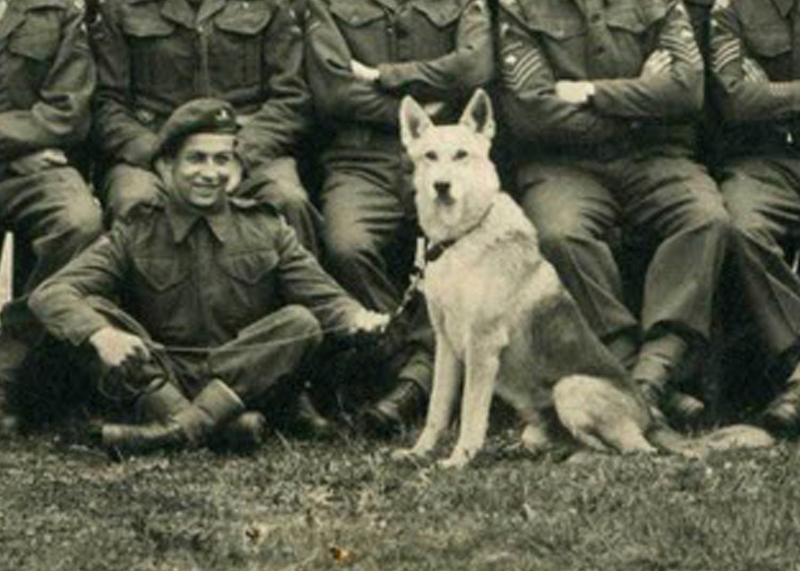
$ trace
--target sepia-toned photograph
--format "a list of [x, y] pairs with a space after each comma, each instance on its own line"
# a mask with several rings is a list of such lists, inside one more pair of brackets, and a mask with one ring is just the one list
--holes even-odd
[[0, 0], [0, 571], [800, 571], [800, 235], [800, 0]]

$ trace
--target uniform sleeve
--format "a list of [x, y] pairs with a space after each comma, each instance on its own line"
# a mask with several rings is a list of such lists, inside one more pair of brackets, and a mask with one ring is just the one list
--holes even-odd
[[282, 2], [276, 2], [276, 13], [265, 35], [265, 64], [269, 78], [267, 89], [269, 96], [258, 112], [251, 116], [239, 134], [240, 153], [251, 170], [275, 158], [291, 154], [301, 135], [309, 126], [311, 109], [310, 92], [303, 75], [302, 60], [302, 33], [290, 11]]
[[690, 116], [699, 112], [703, 105], [704, 71], [702, 56], [697, 46], [690, 18], [681, 0], [675, 0], [669, 6], [659, 34], [657, 49], [666, 51], [673, 58], [669, 72], [646, 78], [593, 80], [596, 90], [593, 100], [594, 106], [605, 114], [627, 118], [654, 119]]
[[29, 307], [51, 334], [76, 346], [80, 345], [98, 330], [111, 324], [104, 317], [94, 310], [88, 302], [88, 297], [114, 298], [124, 281], [128, 265], [124, 233], [118, 223], [114, 229], [81, 253], [59, 271], [36, 288], [29, 298]]
[[148, 169], [156, 138], [155, 131], [139, 122], [136, 118], [129, 102], [131, 98], [131, 74], [129, 50], [120, 25], [119, 3], [115, 0], [107, 0], [99, 3], [99, 17], [91, 26], [90, 36], [98, 70], [98, 87], [94, 103], [94, 127], [103, 152], [115, 162], [122, 162]]
[[346, 329], [356, 313], [363, 307], [349, 295], [319, 264], [315, 257], [301, 246], [293, 230], [281, 221], [277, 242], [280, 261], [279, 267], [282, 296], [288, 303], [303, 305], [312, 312], [326, 331]]
[[380, 89], [377, 84], [357, 79], [351, 70], [352, 55], [346, 41], [338, 29], [325, 0], [309, 0], [308, 5], [310, 12], [306, 30], [306, 55], [307, 77], [319, 112], [326, 117], [343, 121], [351, 121], [367, 123], [375, 123], [390, 127], [398, 124], [400, 97]]
[[578, 144], [582, 146], [598, 143], [628, 134], [625, 125], [622, 121], [604, 116], [594, 109], [565, 102], [556, 96], [554, 75], [537, 39], [522, 24], [519, 18], [502, 8], [499, 14], [500, 35], [499, 46], [501, 65], [502, 107], [510, 132], [520, 139], [538, 143], [568, 146]]
[[48, 148], [66, 148], [81, 142], [87, 134], [90, 124], [90, 99], [96, 83], [96, 72], [83, 25], [83, 12], [71, 5], [66, 11], [62, 25], [62, 39], [46, 79], [39, 92], [39, 99], [30, 109], [9, 111], [0, 114], [0, 155], [7, 158], [16, 157]]
[[780, 120], [793, 117], [800, 112], [800, 80], [788, 81], [747, 82], [744, 78], [743, 63], [745, 57], [753, 58], [747, 51], [742, 39], [743, 35], [741, 24], [733, 6], [715, 6], [712, 12], [711, 47], [712, 74], [720, 101], [720, 108], [725, 119], [731, 121], [759, 121]]
[[430, 60], [382, 64], [378, 66], [380, 74], [379, 84], [386, 89], [399, 89], [416, 97], [441, 99], [445, 98], [455, 90], [462, 92], [470, 92], [491, 80], [493, 73], [493, 51], [490, 13], [485, 0], [471, 0], [465, 8], [459, 20], [455, 50], [442, 57]]

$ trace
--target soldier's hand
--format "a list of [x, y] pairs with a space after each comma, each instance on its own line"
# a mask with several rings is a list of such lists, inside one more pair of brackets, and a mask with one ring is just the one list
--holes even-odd
[[640, 78], [645, 79], [660, 75], [669, 73], [673, 60], [672, 56], [667, 51], [658, 49], [652, 52], [652, 53], [645, 62], [640, 73]]
[[586, 104], [589, 99], [595, 92], [595, 87], [593, 83], [588, 81], [569, 81], [564, 80], [556, 82], [555, 87], [556, 96], [566, 102], [578, 105]]
[[744, 81], [751, 83], [764, 83], [769, 82], [769, 78], [766, 73], [760, 65], [752, 59], [745, 57], [743, 60], [742, 65], [744, 76]]
[[64, 152], [59, 149], [49, 148], [24, 156], [9, 163], [9, 168], [15, 173], [19, 175], [30, 175], [55, 166], [63, 166], [68, 164], [68, 160]]
[[353, 73], [358, 79], [369, 82], [376, 82], [379, 78], [380, 74], [377, 68], [371, 67], [361, 63], [353, 58], [351, 61], [351, 69]]
[[89, 343], [96, 349], [98, 356], [103, 364], [110, 369], [129, 370], [150, 360], [150, 352], [143, 339], [138, 336], [122, 331], [114, 327], [107, 326], [94, 333], [89, 339]]
[[390, 315], [371, 311], [363, 308], [354, 315], [349, 328], [349, 334], [357, 336], [373, 336], [383, 333], [386, 329], [390, 320]]

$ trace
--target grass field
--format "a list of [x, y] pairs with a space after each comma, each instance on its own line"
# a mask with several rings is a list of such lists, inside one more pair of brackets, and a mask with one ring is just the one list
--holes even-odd
[[313, 570], [342, 569], [364, 570], [639, 571], [660, 570], [800, 571], [800, 459], [796, 445], [784, 444], [771, 450], [719, 453], [699, 462], [670, 456], [625, 457], [595, 454], [581, 463], [567, 462], [558, 451], [535, 460], [512, 448], [509, 432], [494, 434], [487, 452], [474, 466], [460, 473], [393, 463], [388, 456], [391, 446], [357, 439], [334, 444], [289, 440], [277, 435], [252, 458], [201, 451], [142, 458], [114, 464], [98, 451], [63, 441], [51, 433], [0, 443], [0, 570]]

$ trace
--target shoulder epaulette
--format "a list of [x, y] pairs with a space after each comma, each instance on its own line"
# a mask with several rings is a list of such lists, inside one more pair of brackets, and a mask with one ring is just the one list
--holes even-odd
[[232, 196], [228, 199], [230, 204], [234, 209], [244, 211], [262, 212], [268, 214], [277, 216], [281, 213], [279, 211], [275, 206], [269, 203], [250, 198]]
[[141, 221], [148, 220], [164, 211], [164, 205], [160, 202], [156, 202], [152, 203], [140, 203], [133, 206], [125, 215], [118, 218], [121, 223], [130, 225]]

